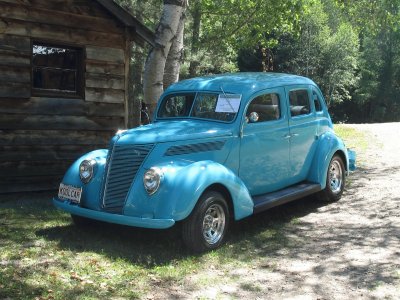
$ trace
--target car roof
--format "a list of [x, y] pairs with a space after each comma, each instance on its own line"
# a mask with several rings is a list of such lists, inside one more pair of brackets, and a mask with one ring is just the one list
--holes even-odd
[[242, 72], [238, 73], [232, 73], [198, 77], [180, 81], [170, 86], [165, 92], [170, 93], [181, 91], [215, 91], [222, 92], [222, 88], [225, 93], [233, 93], [246, 94], [250, 95], [258, 91], [270, 88], [279, 87], [289, 85], [307, 84], [316, 85], [311, 79], [305, 77], [289, 74], [282, 73], [248, 72]]

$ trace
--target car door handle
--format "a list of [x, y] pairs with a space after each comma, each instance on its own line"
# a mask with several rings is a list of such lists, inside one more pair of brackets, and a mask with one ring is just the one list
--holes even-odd
[[284, 135], [284, 138], [287, 139], [298, 136], [300, 135], [296, 133], [291, 133], [293, 134], [288, 134]]

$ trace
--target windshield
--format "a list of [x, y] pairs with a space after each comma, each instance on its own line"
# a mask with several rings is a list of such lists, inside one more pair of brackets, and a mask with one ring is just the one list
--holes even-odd
[[240, 105], [241, 95], [233, 94], [203, 93], [191, 93], [170, 94], [164, 97], [158, 111], [157, 118], [161, 119], [178, 118], [191, 118], [216, 120], [226, 122], [230, 122], [234, 120], [239, 109]]

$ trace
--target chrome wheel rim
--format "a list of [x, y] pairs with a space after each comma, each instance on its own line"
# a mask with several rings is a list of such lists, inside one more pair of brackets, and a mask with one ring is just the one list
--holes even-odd
[[204, 217], [203, 222], [203, 235], [207, 243], [211, 245], [217, 243], [221, 238], [223, 234], [225, 227], [225, 221], [226, 219], [224, 209], [218, 204], [212, 204], [207, 210]]
[[335, 160], [331, 163], [329, 171], [329, 182], [332, 193], [337, 194], [341, 192], [343, 183], [343, 173], [341, 165], [339, 161]]

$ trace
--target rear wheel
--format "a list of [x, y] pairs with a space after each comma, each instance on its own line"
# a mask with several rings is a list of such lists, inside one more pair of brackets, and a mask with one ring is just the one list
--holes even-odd
[[324, 190], [319, 193], [320, 199], [327, 202], [331, 202], [338, 201], [341, 197], [345, 187], [345, 169], [344, 164], [342, 159], [339, 155], [335, 155], [332, 159], [330, 163], [328, 168], [326, 182], [326, 186]]
[[224, 241], [230, 220], [228, 205], [223, 195], [215, 191], [206, 191], [200, 198], [192, 213], [187, 219], [183, 221], [182, 228], [183, 241], [188, 248], [195, 252], [202, 252], [218, 248]]

